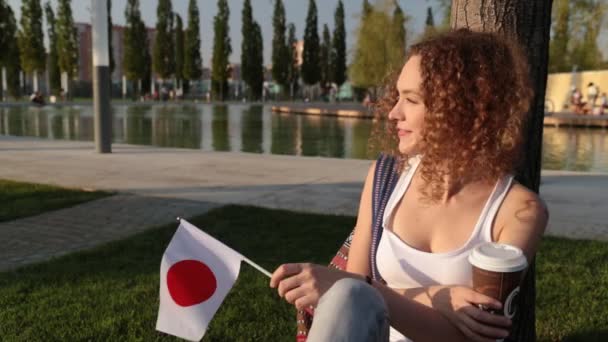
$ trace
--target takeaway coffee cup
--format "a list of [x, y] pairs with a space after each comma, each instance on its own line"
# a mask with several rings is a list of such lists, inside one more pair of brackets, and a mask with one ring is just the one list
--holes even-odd
[[520, 289], [519, 288], [523, 273], [527, 266], [527, 260], [521, 249], [511, 245], [496, 243], [484, 243], [475, 247], [469, 256], [469, 261], [472, 266], [473, 289], [478, 292], [498, 300], [503, 304], [502, 308], [502, 312], [492, 312], [498, 314], [502, 314], [511, 319], [515, 316], [517, 310], [516, 305], [516, 299]]

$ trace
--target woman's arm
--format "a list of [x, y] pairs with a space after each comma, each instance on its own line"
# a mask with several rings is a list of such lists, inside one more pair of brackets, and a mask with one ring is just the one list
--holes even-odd
[[545, 204], [538, 196], [538, 195], [519, 184], [514, 184], [511, 191], [503, 203], [504, 221], [503, 225], [499, 229], [496, 238], [496, 242], [509, 244], [519, 247], [524, 253], [529, 262], [533, 259], [538, 249], [543, 234], [547, 226], [549, 214]]
[[354, 231], [355, 231], [349, 252], [346, 271], [363, 275], [371, 275], [369, 260], [369, 255], [371, 247], [372, 231], [372, 192], [376, 161], [370, 167], [366, 178], [361, 196], [356, 225]]
[[[374, 281], [372, 285], [380, 292], [388, 308], [390, 324], [396, 329], [416, 342], [455, 341], [466, 341], [493, 342], [496, 340], [476, 335], [465, 336], [461, 330], [453, 324], [438, 311], [432, 308], [405, 297], [397, 291], [381, 283]], [[294, 304], [299, 310], [311, 306], [315, 307], [323, 294], [337, 281], [344, 278], [354, 278], [365, 282], [365, 277], [359, 274], [350, 273], [318, 265], [305, 263], [284, 264], [275, 270], [270, 281], [270, 287], [277, 288], [278, 294], [288, 302]]]

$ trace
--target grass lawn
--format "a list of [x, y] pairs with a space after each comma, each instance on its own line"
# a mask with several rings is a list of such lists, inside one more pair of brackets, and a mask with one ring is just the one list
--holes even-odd
[[71, 206], [110, 195], [106, 192], [92, 191], [85, 191], [74, 189], [69, 189], [48, 185], [9, 181], [0, 179], [0, 218], [0, 222], [12, 220], [23, 217], [35, 215], [48, 211], [55, 210]]
[[[70, 255], [51, 261], [0, 274], [0, 336], [5, 340], [41, 341], [45, 340], [146, 341], [175, 339], [155, 331], [158, 302], [159, 270], [161, 256], [176, 228], [175, 223], [88, 251]], [[607, 341], [608, 335], [608, 243], [546, 238], [538, 255], [538, 291], [537, 329], [540, 341]], [[218, 209], [190, 221], [270, 270], [284, 262], [308, 261], [327, 263], [355, 222], [354, 218], [305, 214], [238, 206], [231, 206]], [[294, 311], [291, 306], [281, 301], [275, 291], [268, 288], [268, 278], [243, 263], [240, 277], [213, 321], [204, 341], [294, 341], [295, 328]]]

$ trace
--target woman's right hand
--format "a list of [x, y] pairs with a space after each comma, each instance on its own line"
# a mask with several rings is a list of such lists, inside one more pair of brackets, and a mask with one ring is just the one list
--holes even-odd
[[433, 291], [432, 300], [432, 305], [436, 309], [453, 324], [467, 337], [473, 341], [486, 342], [494, 342], [495, 340], [507, 337], [509, 333], [509, 329], [512, 323], [510, 319], [504, 316], [490, 313], [481, 309], [480, 306], [497, 310], [501, 309], [502, 305], [498, 300], [479, 293], [470, 288], [463, 286], [440, 286]]

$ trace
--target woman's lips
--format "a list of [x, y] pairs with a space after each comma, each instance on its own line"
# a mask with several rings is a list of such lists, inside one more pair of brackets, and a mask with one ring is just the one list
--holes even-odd
[[398, 129], [398, 136], [401, 137], [405, 136], [411, 133], [411, 131], [402, 129]]

